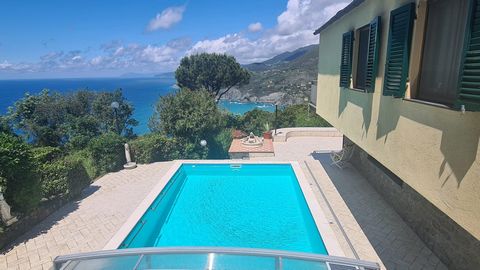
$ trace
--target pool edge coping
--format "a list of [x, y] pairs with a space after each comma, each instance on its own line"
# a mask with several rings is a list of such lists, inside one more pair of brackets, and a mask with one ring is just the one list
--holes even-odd
[[182, 164], [287, 164], [291, 165], [311, 214], [327, 251], [328, 255], [344, 257], [345, 255], [319, 203], [316, 198], [302, 169], [298, 161], [260, 161], [238, 160], [177, 160], [160, 179], [159, 181], [135, 209], [120, 228], [107, 243], [102, 250], [108, 250], [117, 249], [125, 239], [160, 193], [178, 170]]

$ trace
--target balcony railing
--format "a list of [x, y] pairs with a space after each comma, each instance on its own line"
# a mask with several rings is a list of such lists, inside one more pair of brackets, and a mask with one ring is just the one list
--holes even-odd
[[238, 270], [255, 269], [270, 270], [311, 269], [334, 270], [338, 269], [347, 270], [373, 270], [380, 269], [378, 264], [360, 260], [324, 255], [259, 249], [225, 248], [183, 247], [179, 248], [144, 248], [111, 250], [60, 256], [54, 259], [54, 270], [87, 269], [101, 269], [105, 270], [116, 269], [195, 269], [221, 270], [225, 269]]

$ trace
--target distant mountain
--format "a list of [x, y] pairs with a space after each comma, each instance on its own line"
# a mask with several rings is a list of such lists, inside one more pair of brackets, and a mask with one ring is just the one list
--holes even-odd
[[309, 52], [314, 50], [318, 50], [318, 45], [311, 45], [304, 47], [300, 48], [292, 52], [285, 52], [263, 62], [244, 65], [244, 67], [251, 71], [263, 71], [274, 68], [277, 66], [291, 62], [296, 60], [303, 56]]
[[168, 72], [156, 74], [157, 73], [136, 73], [132, 72], [130, 73], [126, 73], [119, 76], [119, 77], [124, 78], [149, 78], [153, 77], [158, 78], [164, 79], [162, 78], [169, 79], [174, 78], [175, 76], [174, 72]]
[[311, 86], [316, 83], [317, 76], [318, 52], [318, 45], [311, 45], [303, 47], [291, 52], [285, 52], [263, 62], [244, 65], [244, 67], [251, 71], [252, 75], [249, 84], [239, 88], [233, 89], [226, 95], [226, 98], [231, 100], [246, 101], [279, 102], [285, 104], [299, 103], [304, 102], [304, 98], [310, 96]]
[[157, 78], [162, 78], [169, 79], [173, 78], [174, 80], [175, 76], [175, 72], [164, 72], [166, 73], [162, 73], [154, 75]]
[[119, 77], [124, 78], [145, 78], [152, 77], [155, 75], [151, 73], [139, 73], [129, 72], [131, 73], [126, 73], [119, 76]]

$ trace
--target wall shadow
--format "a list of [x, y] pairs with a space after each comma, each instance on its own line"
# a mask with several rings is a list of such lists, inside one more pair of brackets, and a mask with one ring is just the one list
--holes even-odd
[[25, 228], [18, 228], [26, 232], [16, 239], [12, 240], [12, 242], [8, 244], [0, 250], [0, 254], [4, 254], [8, 252], [14, 248], [18, 245], [38, 236], [45, 233], [61, 220], [69, 215], [73, 212], [77, 210], [79, 205], [81, 201], [90, 196], [99, 190], [100, 186], [95, 185], [91, 185], [82, 190], [79, 196], [57, 208], [53, 213], [44, 218], [33, 217], [34, 220], [20, 220], [12, 226], [22, 226]]
[[[377, 132], [376, 136], [377, 140], [383, 138], [385, 143], [387, 142], [389, 133], [395, 130], [401, 117], [438, 130], [442, 133], [440, 148], [444, 159], [438, 170], [439, 179], [443, 179], [442, 187], [447, 183], [453, 174], [457, 181], [457, 187], [459, 187], [463, 179], [475, 162], [478, 151], [480, 135], [479, 113], [469, 112], [463, 115], [459, 111], [455, 111], [444, 108], [438, 108], [431, 105], [418, 103], [397, 98], [381, 96], [377, 127]], [[451, 169], [451, 173], [444, 178], [440, 177], [445, 173], [447, 166]]]
[[365, 132], [362, 136], [367, 136], [368, 134], [371, 123], [372, 112], [373, 98], [373, 93], [368, 93], [344, 88], [340, 88], [339, 100], [338, 117], [340, 118], [344, 111], [348, 105], [350, 103], [357, 106], [361, 108], [362, 112], [363, 119], [362, 126]]
[[384, 137], [384, 142], [388, 141], [388, 134], [396, 129], [400, 116], [400, 111], [401, 99], [395, 98], [388, 96], [384, 96], [383, 93], [380, 97], [380, 103], [378, 115], [376, 139], [378, 140]]

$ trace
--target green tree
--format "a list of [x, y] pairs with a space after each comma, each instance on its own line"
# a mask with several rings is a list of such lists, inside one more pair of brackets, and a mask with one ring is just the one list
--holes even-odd
[[[9, 109], [8, 119], [17, 130], [26, 137], [28, 141], [40, 146], [59, 146], [66, 145], [75, 149], [83, 149], [91, 139], [103, 133], [112, 132], [130, 137], [134, 136], [132, 127], [139, 123], [132, 117], [134, 109], [132, 105], [126, 101], [120, 90], [112, 92], [95, 92], [83, 90], [67, 95], [62, 95], [45, 90], [36, 96], [27, 94], [21, 99], [16, 102], [14, 106]], [[110, 106], [114, 101], [119, 104], [118, 109], [114, 109]]]
[[296, 105], [292, 105], [287, 107], [279, 112], [278, 119], [278, 127], [284, 127], [282, 128], [291, 127], [329, 127], [331, 126], [328, 122], [311, 110], [309, 111], [306, 104], [298, 104]]
[[204, 89], [210, 92], [215, 98], [217, 103], [232, 87], [243, 85], [248, 83], [250, 79], [250, 73], [239, 64], [233, 56], [229, 56], [225, 54], [214, 54], [202, 53], [184, 57], [181, 61], [180, 64], [175, 73], [175, 75], [178, 85], [182, 88], [187, 88], [191, 90], [197, 90]]
[[41, 196], [37, 174], [30, 146], [25, 143], [18, 137], [4, 133], [0, 133], [0, 186], [5, 198], [15, 211], [27, 212], [33, 208], [39, 203]]
[[154, 132], [160, 132], [170, 137], [185, 140], [192, 143], [196, 143], [203, 139], [211, 138], [226, 125], [226, 116], [220, 112], [215, 102], [210, 93], [204, 90], [194, 91], [187, 89], [183, 89], [178, 92], [161, 97], [155, 107], [154, 113], [150, 120], [149, 125], [150, 129]]
[[[97, 93], [92, 103], [92, 107], [93, 115], [99, 123], [100, 130], [104, 133], [109, 132], [114, 132], [118, 134], [123, 134], [128, 137], [133, 136], [133, 126], [138, 125], [138, 121], [132, 118], [134, 107], [124, 98], [121, 90], [117, 90], [113, 92], [103, 92]], [[111, 104], [116, 101], [119, 105], [118, 109], [111, 108]]]
[[14, 107], [9, 107], [9, 117], [13, 124], [14, 128], [22, 131], [21, 133], [30, 141], [42, 146], [56, 146], [60, 144], [64, 138], [64, 131], [63, 126], [66, 114], [65, 105], [60, 95], [55, 93], [51, 94], [47, 89], [36, 95], [31, 95], [27, 93], [23, 98], [15, 102]]
[[2, 132], [4, 133], [11, 134], [13, 133], [6, 117], [2, 116], [0, 116], [0, 133]]

